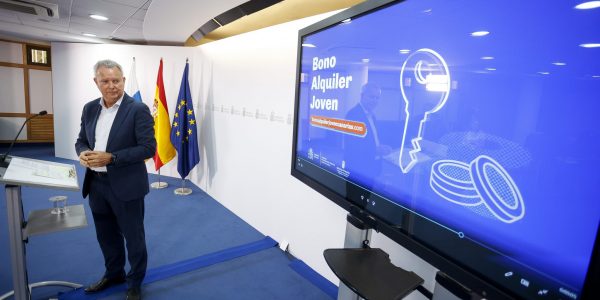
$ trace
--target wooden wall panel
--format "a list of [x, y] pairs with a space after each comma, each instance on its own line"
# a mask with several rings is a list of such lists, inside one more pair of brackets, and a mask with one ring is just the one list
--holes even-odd
[[28, 136], [29, 140], [43, 141], [47, 141], [49, 142], [54, 141], [54, 124], [52, 115], [48, 115], [39, 117], [30, 120], [29, 127]]
[[54, 127], [52, 111], [52, 103], [51, 66], [29, 65], [27, 59], [27, 45], [43, 47], [50, 50], [50, 46], [42, 46], [33, 44], [0, 39], [0, 92], [0, 124], [0, 143], [10, 142], [17, 133], [24, 119], [32, 116], [42, 110], [48, 111], [49, 115], [33, 119], [26, 125], [17, 142], [54, 142]]

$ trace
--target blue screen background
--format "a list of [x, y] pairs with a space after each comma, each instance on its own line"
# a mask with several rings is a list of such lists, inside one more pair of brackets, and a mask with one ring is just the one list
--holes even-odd
[[[302, 80], [299, 97], [297, 155], [374, 192], [435, 222], [505, 256], [507, 265], [514, 264], [533, 269], [574, 290], [580, 290], [586, 275], [600, 219], [600, 204], [597, 193], [600, 182], [600, 127], [597, 120], [600, 107], [600, 48], [583, 48], [582, 43], [600, 43], [600, 10], [576, 10], [572, 1], [441, 1], [405, 1], [304, 37], [302, 51]], [[444, 199], [431, 188], [432, 167], [436, 161], [449, 160], [452, 166], [462, 162], [467, 175], [472, 162], [482, 155], [492, 158], [510, 177], [520, 193], [523, 205], [508, 222], [493, 216], [484, 205], [466, 206]], [[443, 58], [449, 73], [447, 100], [439, 110], [428, 115], [422, 129], [419, 158], [409, 172], [403, 172], [398, 161], [407, 114], [405, 99], [419, 94], [403, 95], [401, 85], [403, 66], [420, 49], [430, 49]], [[316, 116], [339, 120], [361, 120], [348, 117], [361, 100], [362, 85], [374, 82], [380, 89], [379, 101], [372, 114], [381, 150], [376, 163], [365, 148], [355, 151], [350, 148], [351, 139], [364, 142], [375, 133], [367, 128], [366, 136], [360, 137], [333, 128], [311, 125], [311, 117]], [[323, 90], [312, 86], [316, 77], [328, 78], [335, 75], [353, 77], [347, 87]], [[337, 99], [337, 109], [319, 109], [309, 107], [313, 99]], [[501, 180], [494, 186], [507, 188], [497, 170], [487, 168], [492, 171], [486, 181]], [[314, 69], [315, 59], [330, 59], [330, 68]], [[505, 189], [503, 194], [509, 205], [519, 201]], [[470, 35], [476, 31], [489, 31], [488, 35], [477, 37]], [[456, 188], [459, 193], [473, 193], [474, 188]], [[410, 77], [414, 72], [408, 64], [404, 71]], [[331, 67], [331, 57], [335, 57], [335, 65]], [[433, 245], [443, 251], [443, 245]]]

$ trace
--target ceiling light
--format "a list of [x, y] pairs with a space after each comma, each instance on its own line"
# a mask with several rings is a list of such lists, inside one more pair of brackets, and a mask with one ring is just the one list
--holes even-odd
[[440, 75], [428, 74], [425, 79], [426, 85], [425, 87], [427, 91], [438, 92], [447, 92], [449, 89], [449, 76], [447, 75]]
[[484, 56], [480, 58], [483, 60], [492, 60], [495, 58], [492, 56]]
[[567, 64], [563, 62], [554, 62], [551, 64], [558, 66], [564, 66]]
[[91, 18], [97, 20], [103, 21], [107, 21], [108, 19], [107, 17], [100, 15], [92, 14], [88, 16]]
[[304, 43], [303, 42], [302, 47], [314, 48], [317, 47], [313, 44], [308, 43]]
[[592, 75], [592, 78], [600, 78], [600, 75]]
[[542, 75], [547, 75], [551, 73], [548, 72], [537, 72]]
[[403, 49], [399, 50], [399, 53], [403, 54], [407, 54], [411, 52], [410, 51], [409, 49]]
[[472, 31], [471, 36], [477, 37], [480, 37], [488, 35], [491, 32], [487, 31], [475, 31], [477, 32], [473, 32]]
[[496, 68], [486, 68], [487, 71], [496, 71]]
[[576, 7], [575, 5], [575, 9], [582, 9], [580, 10], [588, 9], [592, 9], [600, 7], [600, 1], [589, 1], [577, 5]]
[[586, 44], [581, 44], [578, 46], [585, 48], [596, 48], [600, 47], [600, 43], [584, 43]]
[[96, 35], [91, 33], [83, 33], [84, 36], [92, 37], [96, 37]]
[[368, 58], [364, 58], [360, 60], [364, 63], [367, 63], [371, 60]]

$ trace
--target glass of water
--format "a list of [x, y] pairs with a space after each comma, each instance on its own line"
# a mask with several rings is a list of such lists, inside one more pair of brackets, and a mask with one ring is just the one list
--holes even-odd
[[53, 203], [53, 207], [51, 211], [52, 214], [65, 214], [68, 210], [66, 203], [67, 205], [67, 196], [54, 196], [48, 199]]

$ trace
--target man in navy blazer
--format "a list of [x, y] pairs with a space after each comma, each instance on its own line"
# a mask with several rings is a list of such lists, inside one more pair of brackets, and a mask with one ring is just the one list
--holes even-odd
[[[101, 60], [94, 65], [95, 82], [102, 95], [101, 98], [88, 102], [83, 109], [81, 120], [81, 128], [75, 146], [81, 165], [87, 168], [84, 179], [82, 193], [84, 198], [89, 195], [89, 203], [95, 224], [97, 237], [105, 262], [105, 273], [99, 281], [85, 288], [86, 293], [98, 292], [112, 285], [119, 284], [126, 281], [128, 286], [127, 299], [141, 299], [141, 284], [145, 275], [147, 264], [147, 255], [144, 226], [144, 197], [149, 191], [149, 186], [145, 160], [153, 156], [156, 148], [153, 119], [147, 106], [124, 93], [125, 78], [121, 66], [116, 62], [109, 60]], [[124, 270], [126, 257], [125, 248], [131, 269], [126, 275]]]
[[360, 122], [365, 124], [366, 134], [362, 136], [344, 135], [344, 158], [346, 169], [350, 171], [352, 177], [357, 180], [364, 186], [368, 188], [372, 188], [377, 178], [381, 175], [382, 169], [382, 157], [390, 153], [392, 148], [385, 144], [377, 128], [378, 122], [374, 114], [375, 109], [379, 103], [382, 92], [381, 87], [374, 83], [367, 83], [362, 86], [360, 100], [354, 107], [350, 109], [346, 115], [346, 119], [350, 121]]

